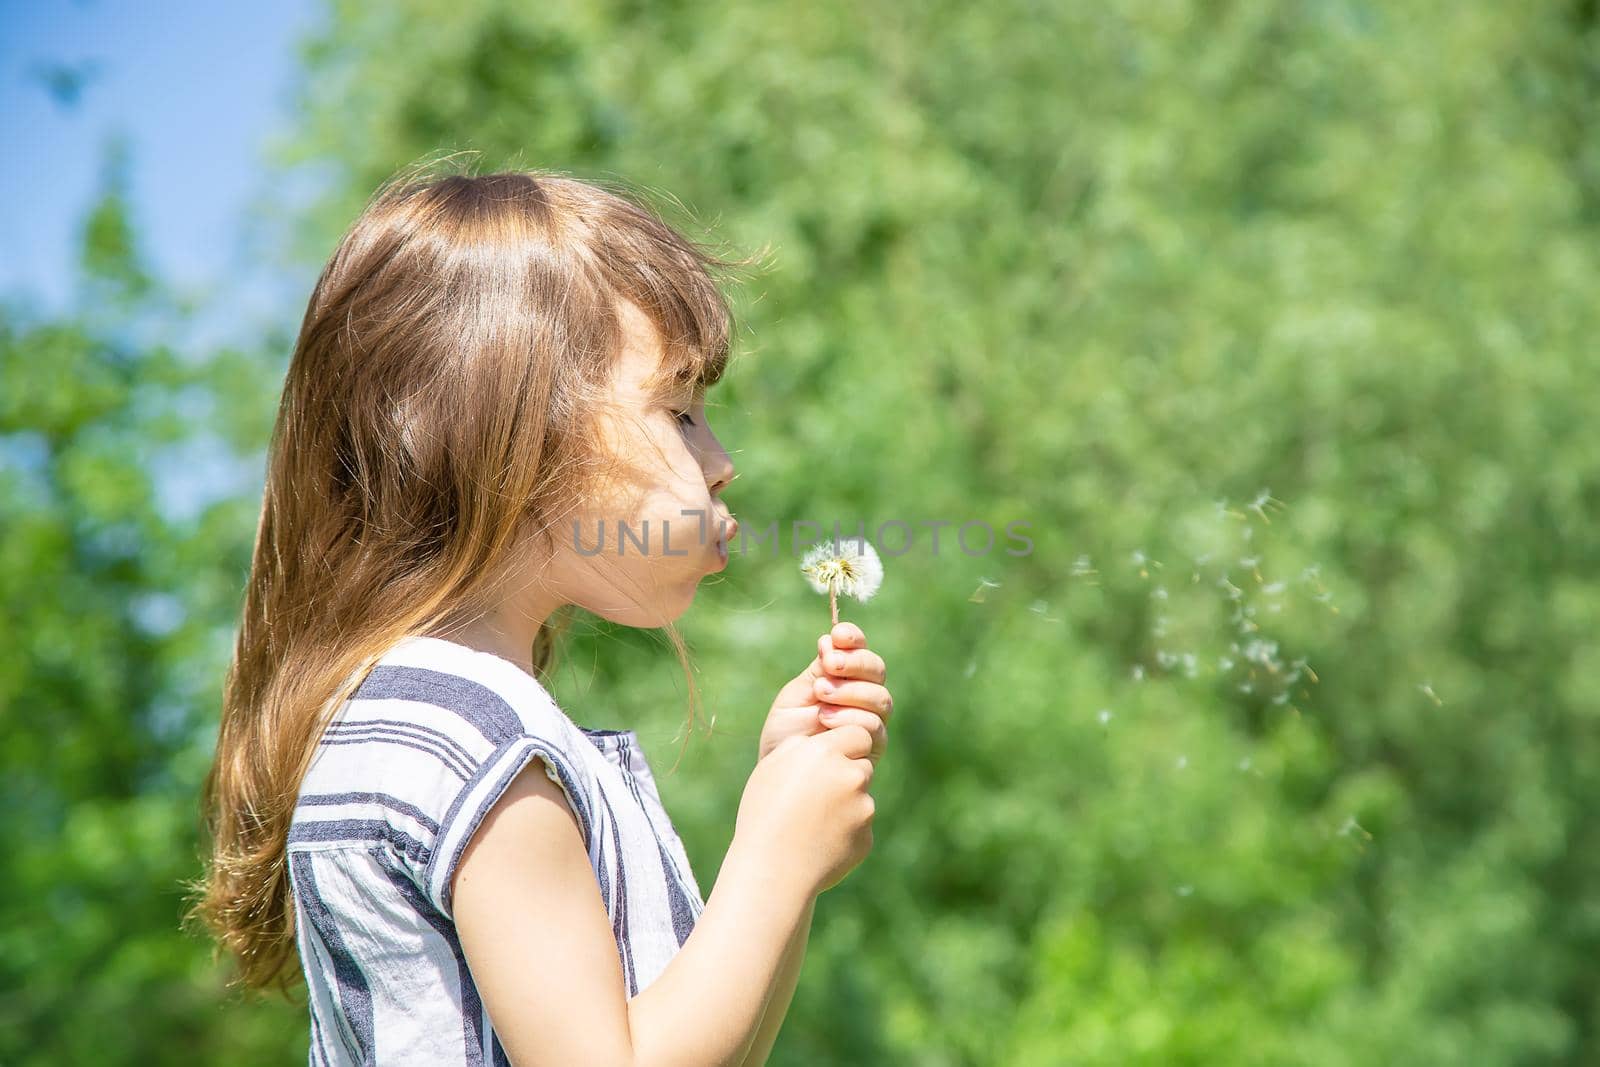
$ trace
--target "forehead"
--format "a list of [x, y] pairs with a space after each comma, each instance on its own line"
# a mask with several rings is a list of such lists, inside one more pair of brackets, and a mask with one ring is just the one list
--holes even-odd
[[[686, 388], [693, 384], [687, 380], [673, 382], [675, 366], [662, 367], [666, 352], [659, 332], [647, 314], [630, 301], [623, 299], [618, 302], [617, 312], [623, 335], [622, 349], [619, 354], [616, 378], [619, 390], [632, 394], [642, 394], [672, 388], [675, 384]], [[661, 381], [652, 380], [659, 372], [667, 375]]]

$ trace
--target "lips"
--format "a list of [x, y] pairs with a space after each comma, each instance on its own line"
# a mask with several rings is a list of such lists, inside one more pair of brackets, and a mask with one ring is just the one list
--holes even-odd
[[739, 529], [738, 523], [730, 518], [720, 528], [720, 535], [715, 544], [717, 553], [719, 570], [725, 567], [729, 559], [731, 543], [738, 533]]

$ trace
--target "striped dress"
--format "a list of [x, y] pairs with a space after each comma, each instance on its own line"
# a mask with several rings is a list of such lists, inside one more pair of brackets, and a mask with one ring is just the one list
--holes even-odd
[[442, 639], [412, 635], [386, 652], [325, 730], [299, 794], [287, 846], [298, 949], [308, 988], [311, 1064], [508, 1064], [464, 959], [452, 919], [451, 878], [473, 831], [517, 774], [536, 758], [564, 792], [580, 826], [596, 882], [611, 922], [629, 999], [656, 978], [688, 936], [705, 905], [684, 850], [666, 813], [635, 730], [585, 729], [568, 718], [538, 681], [509, 660]]

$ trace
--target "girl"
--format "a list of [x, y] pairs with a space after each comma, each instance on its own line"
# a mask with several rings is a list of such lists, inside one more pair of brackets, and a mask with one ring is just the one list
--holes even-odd
[[195, 910], [237, 960], [246, 985], [288, 982], [296, 949], [309, 992], [311, 1063], [695, 1065], [764, 1063], [791, 1000], [817, 895], [840, 881], [871, 848], [872, 778], [891, 708], [882, 661], [848, 622], [821, 636], [812, 662], [779, 691], [764, 725], [728, 852], [708, 901], [703, 899], [633, 730], [579, 727], [546, 692], [553, 637], [572, 606], [628, 626], [672, 628], [706, 574], [723, 569], [735, 527], [720, 497], [735, 471], [705, 419], [704, 394], [726, 365], [732, 318], [706, 268], [720, 264], [627, 196], [550, 172], [425, 177], [414, 171], [385, 183], [338, 246], [314, 288], [289, 369], [271, 445], [261, 521], [205, 804], [214, 849]]

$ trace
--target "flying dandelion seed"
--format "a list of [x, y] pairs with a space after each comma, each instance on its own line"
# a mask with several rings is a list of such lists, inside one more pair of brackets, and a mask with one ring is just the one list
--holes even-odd
[[1145, 678], [1145, 667], [1141, 664], [1134, 664], [1131, 670], [1131, 676], [1134, 682], [1142, 682]]
[[1113, 713], [1108, 709], [1102, 708], [1097, 714], [1098, 722], [1103, 726], [1107, 726], [1113, 717]]
[[802, 561], [801, 570], [814, 590], [829, 595], [832, 624], [839, 622], [837, 600], [841, 592], [864, 603], [877, 592], [883, 580], [883, 568], [875, 549], [865, 537], [824, 542], [809, 550]]
[[1353, 816], [1348, 816], [1336, 832], [1337, 836], [1355, 839], [1357, 847], [1360, 851], [1365, 851], [1367, 843], [1373, 840], [1373, 835], [1360, 825]]
[[1238, 769], [1242, 772], [1248, 772], [1252, 766], [1252, 759], [1248, 756], [1241, 759], [1237, 765]]
[[1346, 837], [1357, 835], [1366, 840], [1372, 840], [1372, 835], [1361, 826], [1353, 816], [1348, 816], [1337, 831], [1337, 835]]
[[1043, 621], [1051, 623], [1061, 621], [1056, 617], [1048, 615], [1049, 604], [1041, 598], [1032, 602], [1029, 606], [1029, 610], [1040, 617]]
[[1179, 885], [1175, 891], [1178, 896], [1186, 898], [1193, 894], [1193, 887], [1189, 885]]
[[1131, 554], [1132, 562], [1138, 568], [1139, 578], [1144, 579], [1148, 578], [1151, 569], [1160, 569], [1163, 565], [1160, 561], [1149, 558], [1143, 550], [1136, 549]]
[[1090, 579], [1089, 584], [1094, 585], [1099, 583], [1093, 579], [1100, 573], [1092, 565], [1091, 557], [1086, 554], [1081, 554], [1075, 560], [1069, 572], [1069, 576], [1075, 578], [1082, 577]]
[[1188, 767], [1188, 757], [1185, 755], [1179, 755], [1175, 761], [1175, 768], [1182, 771]]
[[999, 587], [1000, 583], [989, 578], [985, 577], [980, 577], [979, 584], [977, 588], [969, 598], [969, 602], [980, 603], [986, 602], [986, 590]]
[[1435, 692], [1430, 684], [1424, 683], [1417, 686], [1418, 689], [1438, 706], [1442, 706], [1443, 702]]
[[1166, 589], [1162, 586], [1158, 585], [1152, 589], [1150, 594], [1151, 598], [1159, 600], [1167, 600], [1169, 595]]
[[1268, 489], [1263, 488], [1247, 506], [1248, 510], [1255, 512], [1264, 522], [1270, 525], [1267, 511], [1282, 511], [1288, 506], [1272, 497]]

